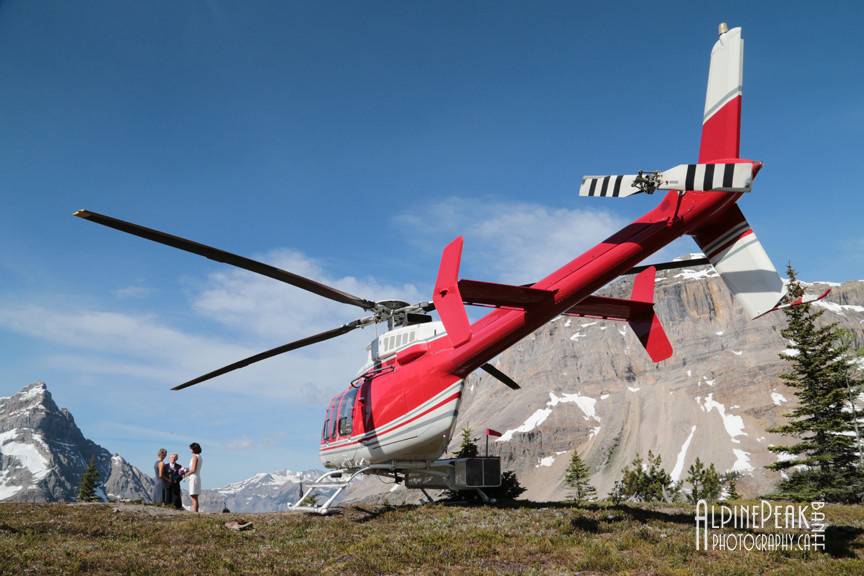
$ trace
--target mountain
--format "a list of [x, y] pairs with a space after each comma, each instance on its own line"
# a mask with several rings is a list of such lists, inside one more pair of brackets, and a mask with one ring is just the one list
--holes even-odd
[[68, 410], [58, 408], [44, 382], [38, 382], [25, 387], [14, 396], [0, 398], [0, 500], [23, 501], [66, 501], [76, 499], [81, 478], [90, 460], [94, 461], [102, 481], [96, 492], [102, 498], [138, 500], [149, 501], [153, 483], [152, 479], [117, 455], [113, 456], [108, 450], [85, 438]]
[[[484, 451], [483, 430], [488, 427], [504, 432], [500, 439], [490, 438], [490, 453], [501, 455], [503, 469], [514, 470], [527, 490], [523, 497], [536, 500], [565, 499], [568, 490], [560, 483], [574, 448], [592, 469], [592, 482], [602, 496], [607, 494], [623, 469], [638, 453], [644, 457], [649, 449], [661, 455], [665, 468], [682, 481], [695, 457], [714, 464], [721, 471], [736, 470], [744, 474], [737, 488], [742, 495], [753, 496], [770, 492], [780, 476], [763, 468], [779, 458], [767, 448], [785, 439], [766, 430], [782, 422], [784, 414], [796, 405], [794, 393], [781, 382], [778, 375], [789, 367], [780, 354], [796, 353], [780, 334], [786, 316], [777, 312], [753, 321], [746, 317], [712, 267], [698, 267], [657, 273], [656, 308], [675, 350], [672, 358], [654, 365], [626, 323], [560, 316], [500, 355], [492, 362], [523, 386], [519, 391], [507, 390], [496, 380], [479, 371], [469, 376], [450, 452], [457, 450], [461, 428], [470, 426]], [[854, 332], [859, 347], [864, 345], [864, 280], [842, 283], [815, 282], [808, 289], [816, 294], [831, 286], [832, 291], [827, 300], [813, 304], [825, 310], [824, 320], [835, 321]], [[349, 491], [349, 497], [392, 501], [419, 500], [417, 493], [376, 484], [368, 478]], [[633, 280], [621, 279], [603, 289], [602, 294], [628, 298]]]
[[226, 507], [233, 512], [265, 512], [284, 511], [288, 505], [293, 504], [301, 495], [301, 484], [313, 481], [320, 475], [322, 471], [312, 470], [297, 472], [285, 470], [278, 472], [257, 474], [247, 479], [213, 490], [204, 490], [199, 499], [202, 511], [220, 511]]
[[[502, 392], [499, 384], [484, 374], [472, 379], [467, 388], [458, 425], [480, 431], [489, 426], [505, 434], [492, 444], [506, 469], [514, 469], [527, 489], [526, 499], [560, 499], [568, 494], [561, 481], [573, 450], [578, 450], [593, 472], [592, 482], [601, 494], [606, 494], [636, 454], [659, 453], [674, 479], [685, 479], [688, 466], [698, 457], [723, 471], [736, 470], [744, 474], [738, 489], [745, 496], [768, 493], [780, 477], [763, 467], [779, 458], [767, 447], [789, 441], [766, 430], [781, 423], [797, 398], [778, 376], [790, 366], [781, 356], [796, 353], [779, 333], [786, 323], [783, 313], [773, 313], [756, 320], [748, 319], [712, 268], [701, 267], [658, 274], [657, 310], [676, 352], [670, 359], [654, 365], [628, 327], [618, 322], [561, 317], [499, 356], [495, 364], [524, 387], [517, 393]], [[829, 300], [813, 304], [825, 310], [824, 320], [838, 322], [855, 334], [858, 346], [864, 345], [864, 281], [831, 284]], [[614, 283], [607, 290], [608, 295], [628, 297], [633, 282], [627, 280]], [[819, 294], [830, 284], [819, 282], [809, 288]]]

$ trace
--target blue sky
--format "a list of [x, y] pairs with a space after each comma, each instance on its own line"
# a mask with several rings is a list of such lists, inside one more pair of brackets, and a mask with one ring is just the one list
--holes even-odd
[[[192, 439], [205, 445], [205, 484], [215, 486], [265, 470], [316, 467], [318, 430], [325, 398], [345, 385], [363, 360], [372, 329], [271, 361], [179, 394], [168, 387], [241, 357], [354, 318], [355, 311], [269, 280], [75, 219], [71, 211], [86, 207], [284, 266], [371, 298], [429, 299], [441, 247], [457, 234], [465, 234], [465, 277], [527, 282], [571, 258], [650, 207], [657, 199], [601, 200], [576, 197], [581, 175], [667, 167], [696, 158], [710, 47], [720, 20], [744, 28], [745, 56], [743, 155], [766, 163], [743, 209], [778, 266], [791, 259], [807, 280], [864, 279], [863, 195], [859, 192], [864, 114], [861, 104], [862, 8], [856, 3], [618, 3], [614, 4], [482, 2], [188, 2], [5, 2], [0, 3], [0, 335], [0, 396], [44, 379], [60, 405], [70, 408], [86, 435], [149, 471], [156, 448], [182, 451]], [[667, 256], [692, 249], [683, 240]]]

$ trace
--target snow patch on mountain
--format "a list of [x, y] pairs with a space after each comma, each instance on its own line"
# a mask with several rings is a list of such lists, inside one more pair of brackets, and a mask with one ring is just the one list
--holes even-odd
[[824, 300], [813, 302], [813, 305], [823, 308], [831, 312], [844, 317], [846, 312], [851, 312], [864, 313], [864, 306], [856, 305], [844, 305]]
[[697, 426], [693, 425], [689, 434], [680, 449], [677, 456], [675, 465], [671, 473], [671, 478], [674, 482], [679, 480], [683, 471], [686, 455], [695, 432]]
[[754, 470], [754, 468], [750, 462], [750, 453], [740, 449], [733, 449], [733, 452], [736, 458], [731, 470], [737, 472], [744, 474], [745, 473], [751, 475]]
[[739, 443], [738, 436], [748, 436], [744, 429], [744, 422], [742, 417], [730, 413], [727, 414], [725, 405], [714, 400], [712, 392], [705, 399], [702, 403], [701, 397], [697, 397], [697, 401], [704, 412], [709, 413], [715, 409], [721, 417], [724, 427], [732, 442]]
[[583, 396], [578, 393], [563, 393], [559, 396], [554, 392], [549, 392], [549, 400], [544, 408], [538, 409], [532, 414], [517, 428], [507, 430], [495, 442], [507, 442], [511, 440], [516, 433], [524, 433], [532, 431], [543, 423], [552, 414], [552, 409], [560, 404], [569, 403], [575, 403], [583, 413], [585, 420], [593, 419], [599, 423], [600, 419], [596, 412], [596, 406], [597, 400], [587, 396]]

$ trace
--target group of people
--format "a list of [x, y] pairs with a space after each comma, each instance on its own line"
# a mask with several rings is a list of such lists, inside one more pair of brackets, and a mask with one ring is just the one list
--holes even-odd
[[[201, 455], [202, 450], [200, 444], [193, 442], [189, 447], [192, 454], [188, 467], [182, 467], [178, 462], [178, 454], [174, 453], [169, 455], [163, 447], [159, 449], [154, 467], [155, 481], [153, 492], [153, 504], [173, 506], [178, 509], [182, 509], [182, 501], [181, 480], [188, 480], [188, 491], [191, 501], [191, 510], [197, 513], [199, 509], [199, 497], [201, 490], [200, 470], [203, 462]], [[164, 461], [168, 456], [168, 462]]]

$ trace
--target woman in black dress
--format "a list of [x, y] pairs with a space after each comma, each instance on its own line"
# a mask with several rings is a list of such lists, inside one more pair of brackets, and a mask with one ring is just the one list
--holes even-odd
[[154, 472], [155, 478], [152, 499], [153, 504], [161, 505], [167, 503], [168, 493], [168, 478], [164, 460], [168, 452], [164, 448], [160, 448], [157, 454], [157, 459], [154, 465]]

